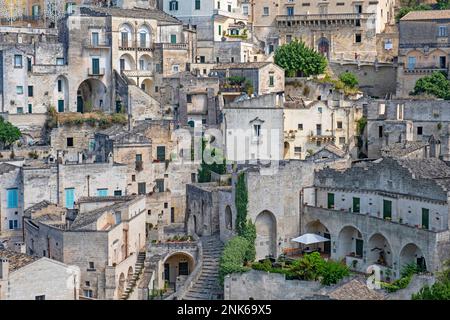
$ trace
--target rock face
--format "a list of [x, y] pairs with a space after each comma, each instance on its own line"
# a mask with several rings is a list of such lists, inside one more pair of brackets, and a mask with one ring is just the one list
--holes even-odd
[[186, 294], [184, 298], [186, 300], [214, 300], [223, 298], [223, 290], [219, 283], [219, 260], [223, 249], [223, 245], [218, 236], [202, 237], [203, 251], [203, 263], [201, 273], [199, 278], [192, 287]]

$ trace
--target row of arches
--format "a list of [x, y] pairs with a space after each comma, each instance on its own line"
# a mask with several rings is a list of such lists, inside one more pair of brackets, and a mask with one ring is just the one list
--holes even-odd
[[139, 57], [137, 65], [135, 60], [131, 54], [127, 53], [126, 53], [122, 55], [121, 55], [118, 62], [117, 69], [121, 72], [130, 70], [151, 71], [152, 71], [153, 67], [152, 61], [151, 57], [147, 54], [144, 54]]
[[[137, 34], [136, 33], [137, 39], [137, 46], [143, 48], [149, 48], [152, 41], [152, 29], [148, 24], [144, 24], [139, 26], [136, 30]], [[133, 42], [135, 38], [135, 28], [129, 23], [124, 23], [119, 27], [120, 39], [120, 45], [126, 48], [131, 47]]]

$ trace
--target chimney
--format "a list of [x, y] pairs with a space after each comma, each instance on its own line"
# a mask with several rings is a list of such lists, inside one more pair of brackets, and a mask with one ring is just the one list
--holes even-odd
[[14, 245], [14, 251], [19, 253], [26, 254], [26, 248], [25, 243], [21, 242], [16, 242]]
[[8, 279], [9, 275], [9, 260], [6, 258], [4, 258], [0, 257], [0, 278], [1, 280], [5, 280]]

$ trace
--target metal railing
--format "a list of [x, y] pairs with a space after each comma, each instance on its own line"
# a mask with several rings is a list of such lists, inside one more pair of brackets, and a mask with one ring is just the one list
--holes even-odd
[[342, 14], [320, 14], [286, 15], [278, 15], [276, 19], [278, 23], [279, 22], [296, 21], [306, 21], [323, 20], [321, 21], [330, 20], [364, 20], [369, 19], [372, 14], [364, 13], [344, 13]]
[[89, 68], [88, 69], [88, 75], [91, 76], [103, 76], [105, 73], [105, 68], [100, 68], [93, 70], [95, 69]]
[[155, 49], [172, 50], [187, 50], [188, 48], [188, 44], [186, 43], [155, 43]]

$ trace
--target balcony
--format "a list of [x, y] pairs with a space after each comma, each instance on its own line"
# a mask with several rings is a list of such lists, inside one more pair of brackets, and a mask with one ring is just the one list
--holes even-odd
[[440, 68], [433, 66], [419, 66], [417, 65], [413, 67], [415, 68], [408, 68], [408, 67], [404, 69], [404, 73], [407, 74], [431, 74], [435, 72], [448, 72], [448, 69], [444, 68]]
[[156, 43], [155, 45], [155, 49], [161, 50], [187, 50], [188, 48], [188, 44], [186, 43]]
[[89, 49], [109, 49], [110, 47], [110, 43], [108, 39], [105, 39], [97, 41], [92, 41], [92, 39], [85, 39], [82, 44], [83, 44], [83, 47]]
[[119, 50], [130, 51], [130, 50], [147, 51], [152, 51], [153, 47], [150, 41], [140, 42], [142, 41], [133, 41], [129, 40], [127, 41], [119, 40], [118, 42], [118, 46]]
[[149, 78], [154, 76], [153, 71], [149, 70], [123, 70], [122, 73], [123, 74], [128, 77], [141, 77], [145, 78], [145, 77]]
[[354, 13], [349, 13], [345, 14], [319, 14], [297, 15], [279, 15], [276, 19], [279, 27], [289, 27], [293, 26], [297, 24], [300, 25], [315, 26], [319, 27], [341, 25], [351, 25], [356, 26], [356, 21], [367, 20], [370, 18], [371, 14], [364, 13], [360, 14]]
[[327, 142], [331, 142], [335, 140], [336, 138], [335, 136], [331, 135], [326, 135], [321, 132], [322, 131], [316, 131], [318, 132], [311, 131], [309, 135], [308, 136], [309, 140], [313, 142], [318, 141]]
[[105, 72], [105, 68], [100, 68], [96, 69], [88, 68], [88, 76], [104, 76]]

